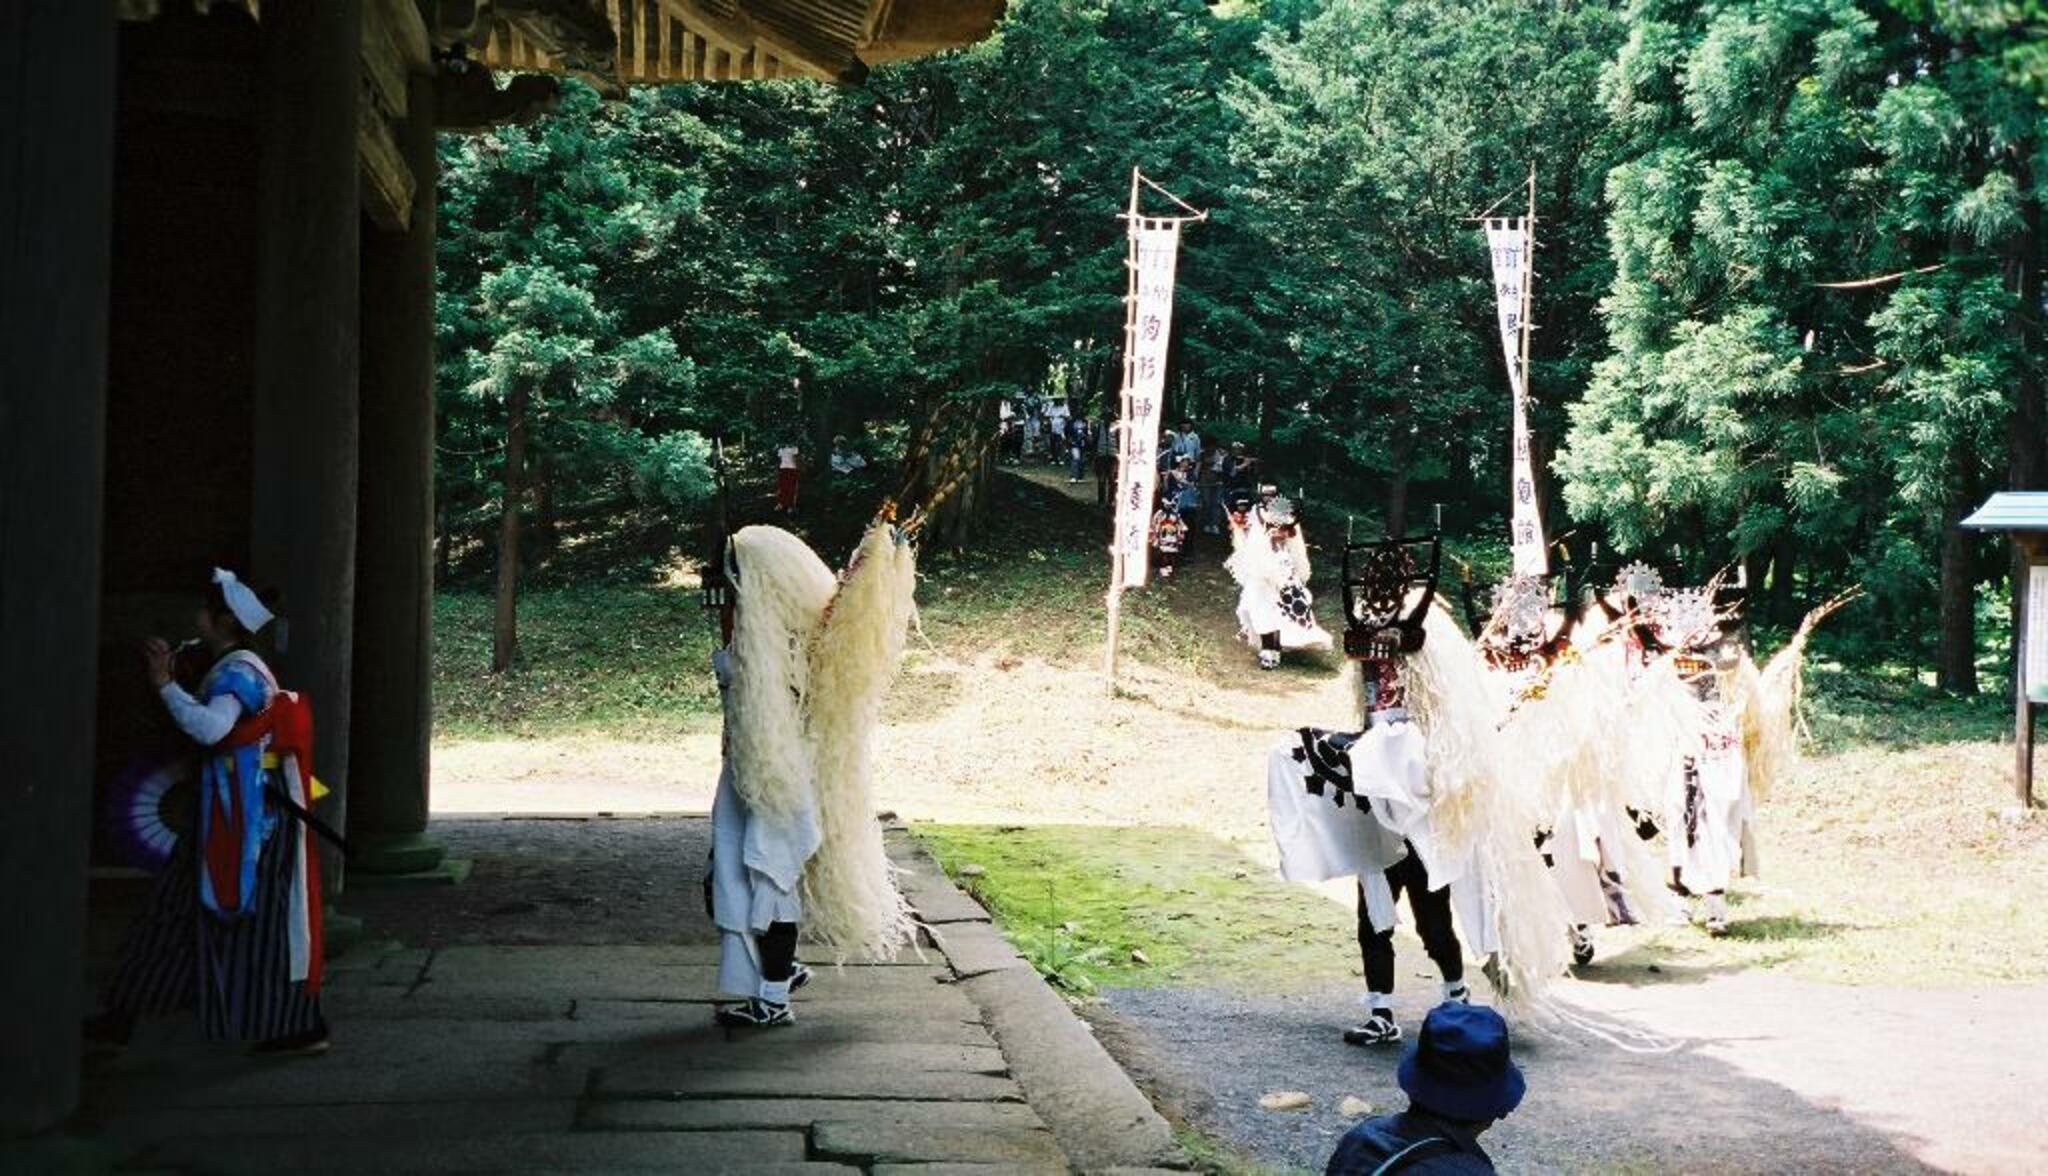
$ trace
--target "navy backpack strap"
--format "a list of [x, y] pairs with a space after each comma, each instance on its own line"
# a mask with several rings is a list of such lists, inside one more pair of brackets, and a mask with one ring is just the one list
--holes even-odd
[[1371, 1176], [1388, 1176], [1406, 1166], [1413, 1154], [1433, 1144], [1440, 1144], [1455, 1147], [1449, 1139], [1439, 1136], [1434, 1136], [1411, 1144], [1389, 1158], [1371, 1173]]

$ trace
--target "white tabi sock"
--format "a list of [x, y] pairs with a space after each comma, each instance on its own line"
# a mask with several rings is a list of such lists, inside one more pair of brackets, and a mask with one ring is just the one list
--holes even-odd
[[1363, 1001], [1369, 1011], [1391, 1011], [1391, 994], [1368, 992]]
[[1444, 1001], [1468, 1001], [1470, 996], [1469, 986], [1463, 979], [1455, 981], [1443, 981], [1441, 987], [1441, 996]]
[[763, 980], [759, 987], [759, 999], [770, 1004], [785, 1005], [790, 1002], [790, 984], [788, 980], [774, 982]]

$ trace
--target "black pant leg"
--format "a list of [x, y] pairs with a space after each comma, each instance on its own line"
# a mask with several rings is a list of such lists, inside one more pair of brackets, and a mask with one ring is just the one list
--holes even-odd
[[757, 936], [763, 980], [773, 984], [789, 980], [793, 976], [798, 932], [797, 925], [792, 922], [775, 922]]
[[1395, 956], [1391, 928], [1385, 931], [1376, 931], [1372, 926], [1364, 887], [1361, 881], [1358, 886], [1357, 933], [1368, 992], [1391, 995], [1395, 981]]
[[1427, 954], [1438, 968], [1444, 980], [1455, 983], [1464, 977], [1464, 961], [1462, 947], [1456, 934], [1448, 888], [1431, 890], [1429, 877], [1418, 856], [1411, 847], [1409, 854], [1392, 869], [1404, 870], [1402, 881], [1407, 893], [1409, 906]]

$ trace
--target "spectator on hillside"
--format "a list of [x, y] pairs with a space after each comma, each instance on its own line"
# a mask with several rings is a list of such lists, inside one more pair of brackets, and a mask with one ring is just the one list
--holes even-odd
[[1088, 458], [1092, 450], [1092, 433], [1090, 424], [1085, 416], [1075, 415], [1068, 422], [1065, 437], [1065, 446], [1069, 467], [1069, 484], [1080, 484], [1084, 479]]
[[1095, 430], [1094, 445], [1094, 469], [1096, 481], [1098, 506], [1108, 506], [1112, 487], [1116, 474], [1118, 442], [1118, 430], [1115, 420], [1106, 418]]
[[999, 453], [1003, 462], [1013, 465], [1018, 464], [1022, 458], [1023, 433], [1021, 423], [1012, 417], [1002, 421], [999, 442]]
[[1224, 467], [1228, 459], [1228, 451], [1219, 446], [1213, 446], [1204, 450], [1198, 462], [1196, 481], [1199, 489], [1199, 511], [1197, 521], [1204, 533], [1210, 535], [1221, 535], [1224, 524], [1223, 496], [1224, 492]]
[[1184, 464], [1176, 462], [1161, 477], [1159, 483], [1159, 495], [1163, 505], [1185, 523], [1185, 511], [1183, 505], [1188, 494], [1193, 488], [1190, 478], [1190, 468]]
[[794, 439], [789, 439], [776, 450], [778, 462], [776, 489], [776, 508], [778, 512], [792, 512], [797, 508], [800, 476], [800, 448]]
[[1047, 461], [1051, 464], [1060, 464], [1065, 457], [1065, 442], [1069, 419], [1069, 410], [1065, 401], [1061, 400], [1052, 403], [1047, 409], [1048, 443]]
[[1493, 1008], [1450, 1001], [1429, 1012], [1417, 1040], [1400, 1062], [1396, 1077], [1411, 1101], [1406, 1112], [1366, 1120], [1347, 1131], [1329, 1162], [1325, 1176], [1366, 1176], [1378, 1173], [1401, 1173], [1410, 1176], [1478, 1176], [1496, 1171], [1476, 1137], [1518, 1107], [1526, 1088], [1523, 1076], [1511, 1059], [1508, 1026]]
[[1178, 482], [1175, 499], [1176, 507], [1191, 533], [1198, 519], [1201, 501], [1201, 494], [1194, 459], [1183, 456], [1177, 459], [1175, 470]]
[[1024, 460], [1028, 461], [1038, 457], [1042, 425], [1039, 418], [1036, 414], [1027, 411], [1023, 426], [1022, 456]]
[[1225, 480], [1228, 488], [1233, 490], [1253, 488], [1256, 484], [1258, 460], [1248, 453], [1243, 442], [1233, 442], [1230, 448]]
[[845, 475], [854, 473], [866, 467], [868, 463], [864, 457], [850, 448], [846, 436], [834, 436], [832, 450], [830, 456], [830, 469], [836, 475]]

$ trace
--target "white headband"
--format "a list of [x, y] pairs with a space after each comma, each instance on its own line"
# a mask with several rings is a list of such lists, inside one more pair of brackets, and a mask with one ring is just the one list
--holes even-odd
[[252, 635], [274, 620], [274, 615], [263, 603], [255, 592], [237, 578], [235, 574], [225, 569], [215, 568], [213, 582], [221, 587], [228, 607], [242, 627]]

